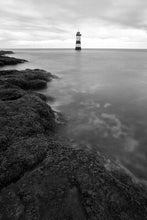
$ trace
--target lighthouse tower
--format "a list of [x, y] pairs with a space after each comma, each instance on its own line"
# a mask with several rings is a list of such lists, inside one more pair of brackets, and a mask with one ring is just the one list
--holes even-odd
[[81, 50], [81, 33], [78, 31], [76, 34], [76, 45], [75, 50]]

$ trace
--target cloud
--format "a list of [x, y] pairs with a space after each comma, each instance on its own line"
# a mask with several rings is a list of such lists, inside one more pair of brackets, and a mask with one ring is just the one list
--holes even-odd
[[36, 41], [38, 46], [40, 45], [43, 46], [43, 40], [44, 42], [44, 46], [49, 46], [56, 47], [56, 42], [59, 41], [58, 46], [61, 47], [74, 47], [74, 42], [75, 32], [79, 28], [83, 34], [83, 46], [88, 47], [147, 47], [147, 36], [146, 32], [147, 26], [147, 0], [131, 0], [127, 1], [121, 0], [114, 1], [114, 0], [61, 0], [8, 0], [6, 1], [0, 0], [0, 46], [15, 47], [29, 47], [32, 45], [32, 41]]

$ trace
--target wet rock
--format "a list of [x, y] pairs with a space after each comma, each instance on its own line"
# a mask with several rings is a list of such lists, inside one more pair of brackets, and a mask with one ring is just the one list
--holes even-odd
[[0, 78], [1, 84], [4, 83], [10, 84], [14, 86], [16, 86], [24, 90], [34, 89], [37, 90], [41, 89], [46, 88], [47, 84], [47, 82], [51, 81], [54, 78], [52, 74], [43, 70], [36, 69], [34, 70], [27, 69], [22, 71], [12, 70], [6, 70], [0, 71]]
[[19, 59], [17, 58], [11, 57], [0, 55], [0, 67], [7, 65], [15, 65], [21, 63], [27, 62], [27, 61], [23, 59]]
[[[56, 126], [55, 117], [54, 113], [50, 107], [46, 103], [46, 97], [41, 94], [29, 91], [27, 92], [20, 87], [23, 77], [28, 89], [28, 88], [32, 87], [33, 82], [30, 87], [30, 81], [36, 81], [40, 78], [45, 78], [45, 86], [51, 75], [45, 71], [41, 70], [29, 70], [21, 71], [9, 70], [7, 71], [0, 71], [0, 137], [0, 189], [8, 185], [13, 182], [15, 182], [29, 170], [40, 163], [45, 157], [48, 145], [47, 138], [53, 134]], [[18, 83], [14, 83], [16, 79]], [[38, 77], [37, 79], [36, 74]]]

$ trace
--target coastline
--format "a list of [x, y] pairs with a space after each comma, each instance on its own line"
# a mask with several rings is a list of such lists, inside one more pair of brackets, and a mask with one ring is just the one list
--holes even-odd
[[[0, 155], [0, 186], [1, 190], [0, 197], [0, 216], [2, 220], [9, 219], [45, 220], [46, 219], [72, 219], [76, 220], [89, 219], [133, 219], [146, 219], [147, 213], [147, 189], [143, 185], [135, 183], [128, 174], [119, 168], [117, 168], [109, 161], [97, 152], [90, 152], [80, 149], [76, 150], [60, 142], [55, 138], [56, 130], [59, 125], [56, 123], [54, 111], [47, 105], [45, 96], [41, 94], [34, 92], [35, 89], [41, 89], [46, 87], [48, 82], [55, 78], [52, 74], [42, 70], [32, 70], [28, 69], [23, 71], [9, 70], [4, 70], [0, 71], [0, 122], [1, 120], [0, 143], [1, 148]], [[25, 62], [26, 61], [5, 56], [6, 53], [10, 54], [12, 52], [2, 52], [2, 54], [3, 66]]]
[[15, 65], [21, 63], [28, 62], [26, 60], [22, 59], [15, 58], [13, 57], [5, 56], [8, 54], [13, 54], [13, 52], [11, 51], [0, 51], [0, 67], [2, 67], [6, 65]]

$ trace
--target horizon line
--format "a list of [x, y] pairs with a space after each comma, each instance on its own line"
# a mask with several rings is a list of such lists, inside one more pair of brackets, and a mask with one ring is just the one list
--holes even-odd
[[[22, 49], [26, 50], [30, 49], [35, 50], [40, 50], [38, 49], [42, 50], [40, 49], [45, 50], [75, 50], [75, 48], [42, 48], [44, 47], [40, 48], [35, 48], [29, 47], [23, 48], [19, 47], [21, 48], [1, 48], [0, 50], [17, 50], [17, 49], [21, 50], [19, 49], [24, 50]], [[82, 48], [82, 50], [147, 50], [147, 48]]]

